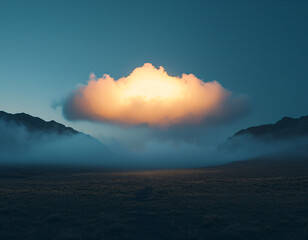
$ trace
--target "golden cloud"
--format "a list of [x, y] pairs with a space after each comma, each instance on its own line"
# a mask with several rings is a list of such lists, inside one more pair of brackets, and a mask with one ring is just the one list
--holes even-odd
[[228, 111], [225, 107], [226, 103], [232, 94], [226, 90], [216, 81], [208, 82], [204, 82], [192, 74], [184, 74], [180, 77], [169, 76], [163, 67], [155, 68], [151, 63], [146, 63], [141, 67], [134, 69], [130, 75], [116, 80], [105, 73], [102, 78], [98, 78], [93, 74], [90, 75], [90, 79], [87, 84], [80, 87], [68, 98], [63, 109], [66, 117], [71, 120], [81, 119], [94, 121], [109, 122], [127, 126], [146, 124], [151, 127], [166, 127], [183, 123], [188, 124], [197, 124], [202, 122], [207, 119], [217, 115], [222, 116], [224, 110]]

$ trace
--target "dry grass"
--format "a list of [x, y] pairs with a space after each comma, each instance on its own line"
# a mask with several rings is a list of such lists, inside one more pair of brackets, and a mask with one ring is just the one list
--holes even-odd
[[204, 169], [121, 172], [107, 172], [102, 170], [80, 169], [50, 169], [46, 167], [0, 167], [0, 239], [120, 239], [249, 239], [308, 239], [308, 161], [291, 161], [277, 162], [261, 161], [255, 162], [235, 163], [227, 166]]

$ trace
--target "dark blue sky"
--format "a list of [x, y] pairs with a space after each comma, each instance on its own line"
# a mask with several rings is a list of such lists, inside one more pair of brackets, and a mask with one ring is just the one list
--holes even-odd
[[[184, 73], [192, 73], [205, 81], [217, 80], [223, 87], [237, 94], [247, 94], [251, 103], [251, 113], [246, 118], [233, 124], [232, 132], [248, 126], [276, 121], [286, 115], [296, 117], [308, 114], [308, 64], [307, 57], [308, 27], [308, 1], [229, 1], [178, 1], [124, 1], [9, 1], [1, 0], [0, 12], [0, 109], [10, 112], [26, 112], [49, 120], [54, 119], [90, 133], [96, 128], [89, 123], [70, 123], [63, 118], [59, 109], [52, 109], [52, 104], [62, 99], [80, 83], [86, 83], [91, 72], [99, 76], [106, 73], [116, 78], [128, 75], [134, 68], [149, 62], [157, 67], [163, 65], [170, 75], [180, 75]], [[112, 133], [114, 129], [105, 125], [104, 131]]]

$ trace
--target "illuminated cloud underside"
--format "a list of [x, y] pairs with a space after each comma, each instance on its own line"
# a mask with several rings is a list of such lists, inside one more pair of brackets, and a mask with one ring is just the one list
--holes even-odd
[[205, 83], [192, 74], [184, 74], [180, 77], [175, 77], [169, 76], [162, 66], [158, 70], [151, 63], [146, 63], [141, 67], [134, 69], [130, 75], [117, 80], [105, 74], [102, 78], [97, 79], [95, 75], [91, 74], [87, 85], [81, 87], [74, 92], [66, 101], [63, 108], [66, 118], [72, 120], [82, 119], [91, 121], [112, 122], [118, 124], [127, 126], [145, 124], [151, 127], [167, 127], [171, 125], [182, 124], [197, 124], [217, 115], [223, 115], [226, 103], [232, 94], [223, 88], [218, 82], [214, 81]]

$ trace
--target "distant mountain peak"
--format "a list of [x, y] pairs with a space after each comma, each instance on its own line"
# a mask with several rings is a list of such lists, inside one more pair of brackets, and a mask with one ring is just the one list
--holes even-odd
[[38, 117], [34, 117], [25, 113], [21, 113], [13, 114], [0, 111], [0, 162], [11, 163], [17, 163], [60, 164], [72, 164], [90, 166], [93, 164], [107, 164], [107, 160], [113, 157], [113, 153], [106, 146], [97, 139], [52, 120], [46, 121]]
[[253, 136], [257, 138], [268, 139], [289, 139], [308, 136], [308, 116], [303, 116], [299, 118], [292, 118], [286, 116], [281, 119], [274, 124], [268, 124], [257, 126], [252, 127], [238, 131], [232, 138], [236, 136], [240, 136], [248, 134]]
[[24, 112], [20, 113], [13, 114], [2, 111], [0, 111], [0, 121], [5, 121], [9, 123], [13, 123], [18, 125], [22, 125], [30, 131], [37, 131], [47, 133], [53, 133], [69, 135], [70, 134], [78, 134], [79, 132], [70, 127], [68, 127], [53, 120], [49, 121], [49, 122], [42, 119], [38, 117], [35, 117], [25, 113]]
[[277, 124], [280, 123], [284, 123], [288, 122], [288, 123], [293, 121], [297, 119], [293, 118], [290, 117], [286, 116], [284, 117], [280, 120], [276, 122]]

